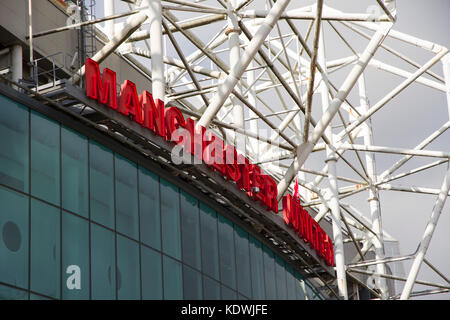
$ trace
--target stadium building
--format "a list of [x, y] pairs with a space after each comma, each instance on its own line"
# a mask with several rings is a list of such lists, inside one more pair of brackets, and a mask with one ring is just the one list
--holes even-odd
[[[165, 72], [158, 63], [157, 50], [151, 53], [131, 44], [150, 37], [150, 49], [157, 48], [158, 39], [168, 41], [218, 21], [226, 22], [224, 10], [211, 15], [207, 5], [174, 1], [163, 2], [164, 19], [154, 24], [156, 10], [149, 5], [160, 1], [101, 1], [105, 17], [116, 15], [117, 23], [111, 26], [112, 19], [96, 20], [96, 1], [4, 1], [0, 13], [0, 202], [0, 299], [279, 299], [284, 300], [361, 299], [378, 298], [385, 294], [394, 295], [395, 289], [391, 278], [380, 285], [370, 278], [367, 266], [361, 266], [362, 273], [344, 273], [344, 283], [339, 268], [361, 256], [368, 260], [377, 258], [374, 251], [361, 252], [364, 243], [341, 225], [338, 232], [330, 215], [303, 203], [321, 200], [316, 196], [307, 198], [292, 180], [280, 197], [281, 179], [251, 153], [233, 144], [235, 138], [247, 134], [263, 148], [275, 143], [231, 121], [214, 119], [205, 122], [206, 109], [193, 105], [202, 99], [213, 104], [218, 81], [233, 72], [193, 64], [182, 53], [184, 48], [173, 45], [178, 59], [163, 57]], [[182, 151], [187, 158], [198, 162], [179, 163], [173, 158], [175, 130], [180, 129], [195, 141], [197, 125], [209, 131], [199, 143], [192, 141], [192, 152]], [[187, 19], [173, 24], [177, 7], [192, 13], [205, 12], [207, 16], [197, 19]], [[245, 95], [243, 87], [232, 92], [241, 108], [255, 104], [251, 96]], [[166, 83], [181, 84], [174, 79], [188, 75], [192, 82], [178, 93]], [[223, 32], [226, 42], [245, 31], [228, 28]], [[197, 78], [212, 77], [201, 83], [205, 89], [199, 91]], [[231, 149], [232, 164], [221, 162]], [[130, 7], [117, 15], [113, 5]], [[207, 50], [199, 54], [207, 54], [220, 65], [219, 58]], [[286, 151], [286, 136], [276, 148]], [[168, 68], [175, 70], [166, 80], [157, 77], [168, 73]], [[254, 107], [250, 115], [260, 116]], [[282, 0], [272, 7], [282, 6]]]

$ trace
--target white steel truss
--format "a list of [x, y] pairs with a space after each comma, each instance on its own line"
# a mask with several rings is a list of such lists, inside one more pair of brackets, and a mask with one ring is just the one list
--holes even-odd
[[[212, 126], [226, 143], [234, 145], [278, 181], [278, 199], [292, 190], [294, 179], [298, 179], [303, 205], [317, 210], [316, 221], [327, 219], [333, 223], [337, 285], [340, 298], [348, 299], [346, 280], [362, 274], [373, 280], [372, 293], [380, 299], [407, 299], [414, 296], [449, 292], [448, 272], [441, 272], [426, 259], [432, 236], [444, 207], [450, 188], [450, 144], [440, 138], [450, 126], [450, 120], [440, 116], [437, 131], [433, 123], [416, 127], [417, 122], [398, 119], [404, 133], [395, 137], [383, 123], [400, 93], [411, 94], [410, 87], [423, 86], [433, 93], [444, 93], [450, 118], [450, 55], [445, 47], [395, 30], [397, 15], [395, 0], [368, 0], [359, 5], [360, 12], [343, 12], [351, 6], [343, 4], [344, 10], [328, 6], [327, 1], [251, 0], [133, 0], [125, 1], [104, 0], [104, 18], [83, 22], [94, 24], [107, 40], [91, 59], [101, 62], [114, 51], [132, 61], [151, 77], [153, 95], [168, 102], [176, 100], [201, 126]], [[383, 202], [385, 192], [405, 192], [419, 196], [425, 194], [436, 199], [423, 236], [416, 251], [405, 256], [388, 254], [386, 244], [399, 244], [384, 229], [382, 218], [390, 205], [401, 211], [402, 203]], [[426, 176], [427, 172], [439, 172], [441, 189], [412, 185], [414, 175]], [[419, 269], [424, 263], [445, 282], [438, 284], [418, 278]], [[389, 263], [412, 260], [412, 265], [406, 277], [388, 268]], [[350, 262], [345, 256], [343, 245], [353, 241], [358, 254]], [[423, 107], [411, 100], [404, 117], [411, 118]], [[416, 62], [409, 52], [415, 52], [419, 49], [429, 56], [425, 63]], [[77, 26], [67, 26], [45, 32], [36, 32], [31, 39], [66, 30]], [[399, 291], [389, 289], [388, 280], [406, 284]], [[383, 158], [384, 172], [377, 172], [377, 160], [386, 154], [393, 158]], [[74, 74], [75, 83], [84, 72], [83, 68]], [[426, 106], [432, 114], [442, 105]], [[415, 284], [430, 288], [413, 291]], [[395, 186], [390, 182], [400, 179], [404, 184]], [[419, 162], [427, 157], [438, 158], [428, 162]], [[117, 19], [127, 19], [118, 25]], [[434, 67], [440, 61], [442, 69]]]

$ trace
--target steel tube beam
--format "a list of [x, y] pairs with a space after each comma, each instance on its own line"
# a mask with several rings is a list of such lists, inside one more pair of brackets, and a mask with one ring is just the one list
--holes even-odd
[[[434, 132], [429, 136], [425, 139], [418, 145], [414, 148], [414, 151], [420, 150], [422, 149], [438, 137], [443, 133], [449, 128], [450, 128], [450, 121], [446, 123], [439, 129]], [[382, 173], [379, 180], [382, 182], [386, 181], [387, 177], [390, 175], [403, 165], [410, 159], [412, 158], [412, 155], [408, 155], [403, 158], [399, 160], [390, 168]]]
[[[391, 22], [395, 22], [396, 20], [396, 16], [393, 16], [392, 14], [383, 2], [382, 0], [376, 0], [380, 6], [389, 18], [389, 19]], [[391, 0], [387, 0], [386, 2], [391, 2]]]
[[[107, 17], [114, 15], [115, 9], [114, 0], [105, 0], [104, 3], [104, 16]], [[114, 37], [115, 29], [115, 24], [113, 20], [109, 19], [105, 21], [105, 28], [106, 34], [108, 37], [108, 39], [112, 39]]]
[[417, 276], [432, 238], [434, 231], [442, 210], [445, 204], [448, 194], [450, 187], [450, 168], [449, 168], [445, 177], [439, 194], [432, 212], [432, 214], [426, 228], [421, 241], [419, 247], [417, 254], [414, 260], [409, 274], [405, 285], [401, 295], [400, 299], [403, 300], [409, 299], [410, 294], [414, 285], [417, 281], [416, 280]]
[[425, 258], [424, 259], [425, 264], [426, 264], [435, 272], [443, 279], [449, 284], [450, 284], [450, 280], [443, 274], [434, 266]]
[[370, 152], [390, 153], [395, 154], [400, 154], [414, 156], [434, 157], [441, 158], [450, 158], [450, 152], [435, 151], [431, 150], [407, 149], [388, 147], [368, 145], [363, 145], [344, 143], [339, 145], [338, 150], [356, 150]]
[[340, 138], [349, 133], [365, 121], [377, 111], [380, 109], [419, 77], [427, 70], [440, 60], [448, 51], [446, 48], [441, 47], [440, 52], [436, 55], [404, 81], [372, 107], [366, 112], [355, 120], [353, 123], [340, 133], [338, 135], [339, 139]]
[[[226, 18], [226, 15], [220, 14], [214, 14], [212, 15], [206, 15], [192, 20], [179, 22], [179, 27], [184, 30], [185, 30], [205, 25], [215, 22], [223, 20]], [[150, 30], [143, 30], [137, 32], [130, 37], [126, 42], [134, 42], [142, 40], [149, 39], [150, 37]], [[174, 33], [179, 31], [175, 27], [171, 26], [169, 30]], [[167, 33], [164, 29], [163, 34]]]
[[162, 9], [161, 0], [143, 0], [142, 5], [150, 7], [144, 11], [148, 17], [150, 26], [149, 27], [150, 34], [152, 35], [150, 39], [151, 64], [152, 70], [152, 94], [155, 99], [160, 99], [164, 102], [165, 94], [165, 81], [164, 72], [163, 55], [162, 14]]
[[[146, 8], [142, 7], [141, 8], [119, 14], [105, 16], [106, 17], [86, 21], [66, 26], [57, 28], [36, 33], [36, 34], [32, 35], [33, 38], [36, 38], [48, 35], [65, 31], [75, 29], [79, 27], [105, 22], [105, 24], [109, 22], [113, 22], [112, 20], [129, 16], [137, 14]], [[27, 40], [31, 36], [26, 36]], [[106, 15], [106, 10], [105, 14]], [[108, 36], [108, 31], [107, 34]], [[111, 39], [113, 38], [108, 38]]]
[[[369, 62], [369, 66], [397, 75], [404, 78], [407, 78], [411, 76], [411, 73], [382, 62], [378, 60], [374, 59], [373, 59]], [[441, 91], [445, 92], [445, 85], [428, 79], [424, 77], [420, 77], [415, 80], [415, 81], [431, 88]]]
[[387, 183], [383, 183], [378, 186], [379, 189], [384, 190], [388, 190], [406, 192], [425, 194], [438, 195], [441, 191], [438, 189], [422, 187], [414, 186], [409, 187], [401, 186], [395, 186]]
[[[288, 150], [292, 152], [293, 148], [290, 146], [283, 144], [281, 144], [270, 139], [265, 138], [260, 136], [256, 133], [251, 132], [235, 126], [234, 125], [217, 120], [213, 120], [212, 124], [216, 125], [216, 126], [235, 131], [239, 133], [243, 134], [249, 137], [268, 144], [275, 145], [280, 148], [283, 149]], [[198, 120], [201, 116], [202, 115], [194, 111], [185, 109], [179, 107], [179, 108], [181, 112], [196, 117]]]
[[450, 54], [447, 54], [442, 58], [443, 70], [445, 82], [446, 91], [446, 95], [448, 107], [448, 111], [449, 117], [450, 119]]
[[32, 66], [34, 61], [34, 57], [33, 38], [33, 31], [32, 12], [32, 0], [28, 0], [28, 11], [29, 25], [28, 27], [29, 33], [28, 37], [29, 41], [29, 53], [30, 71], [30, 75], [32, 75], [33, 70]]
[[288, 137], [283, 133], [279, 131], [279, 129], [272, 122], [265, 118], [263, 116], [255, 107], [250, 104], [251, 103], [236, 91], [234, 90], [233, 89], [232, 94], [237, 98], [244, 104], [252, 111], [256, 114], [260, 116], [261, 120], [263, 121], [271, 128], [275, 131], [279, 133], [279, 135], [295, 148], [296, 144]]
[[[168, 36], [178, 55], [182, 61], [184, 67], [187, 71], [189, 75], [194, 83], [195, 86], [198, 91], [201, 91], [202, 89], [193, 72], [182, 51], [178, 44], [174, 38], [165, 21], [162, 20], [162, 22], [163, 26], [166, 31]], [[200, 93], [202, 99], [206, 106], [208, 104], [208, 100], [204, 94]]]
[[[395, 50], [385, 44], [382, 44], [381, 47], [382, 48], [388, 52], [401, 59], [411, 65], [417, 68], [421, 68], [421, 65]], [[365, 38], [370, 39], [369, 35], [359, 30], [349, 23], [343, 22], [341, 22], [343, 25]], [[444, 82], [443, 78], [433, 72], [429, 70], [425, 72], [437, 80], [441, 81], [443, 84]]]
[[[339, 295], [343, 300], [348, 300], [347, 284], [345, 268], [345, 263], [343, 239], [343, 233], [340, 225], [341, 217], [338, 196], [338, 185], [336, 177], [336, 167], [337, 157], [334, 151], [328, 146], [326, 147], [328, 170], [329, 189], [331, 195], [328, 203], [333, 219], [332, 224], [335, 260], [337, 281]], [[323, 33], [319, 26], [316, 26], [317, 47], [314, 48], [313, 59], [311, 68], [311, 72], [315, 74], [315, 66], [314, 55], [317, 53], [319, 65], [325, 65], [325, 53]], [[321, 100], [323, 112], [327, 112], [329, 105], [329, 98], [328, 89], [324, 81], [322, 81], [319, 87], [321, 95]], [[333, 145], [333, 137], [331, 128], [329, 125], [324, 132], [330, 141]], [[311, 96], [308, 101], [309, 105], [312, 101], [312, 92], [310, 90], [307, 95], [311, 94]], [[320, 17], [318, 17], [315, 23], [320, 24]], [[305, 135], [307, 136], [306, 121], [305, 123]], [[309, 84], [312, 91], [313, 86], [314, 82]], [[323, 5], [322, 1], [319, 5]], [[306, 120], [306, 113], [305, 115], [305, 122]]]
[[[194, 73], [202, 74], [202, 75], [217, 79], [219, 79], [225, 75], [225, 73], [219, 71], [207, 69], [207, 68], [201, 66], [195, 65], [190, 64], [189, 66]], [[164, 56], [163, 58], [163, 62], [170, 65], [175, 66], [179, 68], [186, 69], [185, 66], [182, 61], [172, 57]], [[141, 49], [142, 48], [136, 47], [132, 49], [132, 53], [151, 59], [151, 55], [149, 51]]]
[[[258, 121], [259, 117], [252, 111], [250, 109], [249, 114], [250, 118], [249, 123], [249, 131], [255, 134], [259, 133], [259, 128]], [[249, 88], [248, 99], [251, 105], [255, 106], [256, 109], [257, 107], [256, 93], [254, 88]], [[260, 146], [259, 141], [254, 141], [251, 145], [253, 153], [256, 155], [256, 162], [260, 161], [259, 160], [260, 154]], [[247, 71], [247, 83], [253, 83], [255, 76], [255, 70]], [[251, 70], [253, 66], [253, 61], [248, 65]], [[267, 117], [265, 114], [263, 118]], [[247, 122], [247, 119], [243, 120]]]
[[[374, 153], [366, 153], [365, 156], [367, 171], [370, 181], [370, 185], [368, 190], [369, 196], [369, 204], [372, 222], [372, 228], [377, 235], [374, 239], [375, 255], [376, 259], [380, 260], [384, 259], [385, 254], [382, 229], [380, 204], [379, 203], [379, 196], [378, 191], [374, 185], [377, 179], [375, 163], [375, 157]], [[359, 77], [358, 82], [360, 101], [360, 105], [365, 112], [369, 109], [367, 96], [366, 95], [366, 90], [364, 74]], [[372, 146], [373, 142], [372, 127], [371, 119], [368, 119], [363, 129], [363, 133], [364, 145]], [[382, 299], [387, 299], [389, 295], [387, 284], [385, 279], [381, 278], [377, 280], [377, 285], [380, 290]], [[386, 274], [386, 269], [384, 263], [378, 263], [376, 267], [377, 272], [381, 274]]]
[[[426, 50], [436, 53], [440, 50], [440, 46], [432, 42], [418, 38], [402, 32], [395, 30], [391, 30], [389, 33], [389, 37], [395, 39], [399, 40]], [[378, 29], [378, 25], [374, 23], [368, 22], [364, 23], [360, 22], [351, 22], [351, 24], [354, 24], [370, 30], [375, 31]]]
[[388, 27], [384, 26], [376, 32], [361, 56], [359, 57], [358, 61], [353, 67], [337, 94], [330, 104], [330, 108], [325, 112], [310, 136], [307, 142], [299, 146], [297, 150], [297, 156], [278, 185], [278, 195], [277, 199], [280, 200], [298, 171], [302, 166], [310, 154], [315, 145], [318, 141], [337, 112], [345, 99], [368, 63], [390, 29], [391, 25]]
[[23, 56], [22, 49], [21, 45], [17, 44], [12, 46], [10, 51], [11, 57], [11, 69], [12, 73], [11, 76], [11, 80], [15, 82], [19, 82], [19, 80], [23, 78]]
[[[227, 1], [228, 19], [228, 25], [225, 33], [228, 37], [229, 56], [230, 68], [231, 70], [239, 64], [240, 60], [240, 46], [239, 35], [241, 32], [234, 12], [233, 11], [237, 6], [237, 0], [231, 0]], [[232, 119], [234, 125], [241, 128], [244, 128], [244, 109], [242, 103], [237, 99], [230, 99], [233, 104], [232, 109]], [[246, 152], [246, 145], [244, 137], [240, 133], [234, 135], [234, 145], [236, 149], [244, 155]], [[233, 89], [238, 93], [241, 93], [239, 82], [237, 82]], [[250, 64], [251, 59], [248, 64], [244, 69]]]
[[[305, 113], [305, 117], [303, 130], [303, 142], [307, 142], [309, 133], [309, 127], [311, 116], [312, 101], [314, 89], [314, 83], [316, 71], [316, 64], [318, 49], [320, 33], [321, 19], [323, 4], [323, 0], [318, 0], [317, 3], [316, 15], [314, 27], [315, 33], [313, 41], [313, 50], [311, 58], [310, 67], [310, 78], [308, 83], [307, 100], [306, 108]], [[325, 60], [324, 58], [321, 65], [325, 65]], [[328, 101], [328, 93], [326, 93], [326, 97]]]
[[[96, 53], [95, 53], [91, 59], [99, 63], [100, 63], [104, 60], [120, 46], [132, 33], [140, 27], [140, 26], [147, 18], [146, 13], [140, 12], [128, 18], [126, 23], [123, 29], [119, 30], [109, 42]], [[74, 83], [78, 83], [84, 75], [85, 71], [85, 66], [83, 65], [74, 75], [71, 79]]]
[[[225, 73], [229, 73], [229, 67], [220, 59], [212, 52], [208, 49], [208, 45], [206, 45], [194, 34], [189, 30], [184, 30], [178, 25], [176, 17], [169, 12], [165, 12], [164, 15], [167, 20], [181, 33], [193, 44], [199, 49], [199, 52], [195, 52], [190, 56], [188, 57], [188, 61], [192, 62], [194, 60], [202, 56], [202, 55], [206, 55], [213, 63], [217, 65], [217, 67], [224, 71]], [[219, 45], [227, 40], [227, 38], [224, 34], [223, 37], [219, 36], [216, 40], [209, 44], [211, 47]]]
[[367, 260], [363, 262], [362, 262], [347, 264], [347, 268], [365, 267], [377, 264], [381, 262], [383, 263], [387, 263], [403, 261], [408, 260], [414, 258], [414, 254], [409, 255], [396, 257], [389, 257], [385, 258], [382, 260]]
[[[354, 269], [350, 269], [347, 271], [358, 273], [365, 274], [377, 277], [383, 277], [389, 279], [397, 280], [402, 281], [406, 281], [408, 280], [402, 277], [399, 277], [387, 274], [381, 274], [364, 270]], [[424, 281], [419, 280], [415, 280], [415, 283], [430, 286], [446, 289], [450, 289], [450, 287], [442, 285]], [[405, 299], [399, 298], [403, 301]]]
[[[427, 295], [438, 294], [450, 292], [450, 289], [432, 289], [430, 290], [424, 290], [411, 292], [410, 297], [415, 297]], [[389, 298], [391, 299], [397, 299], [400, 297], [400, 293], [396, 295]]]
[[[350, 21], [359, 21], [363, 22], [365, 21], [390, 22], [388, 15], [382, 15], [378, 17], [375, 17], [371, 14], [350, 13], [346, 13], [336, 14], [326, 12], [322, 16], [322, 20]], [[313, 20], [316, 18], [316, 14], [313, 12], [308, 12], [296, 10], [287, 11], [280, 16], [280, 19], [308, 20]], [[263, 10], [246, 10], [238, 15], [242, 18], [261, 18], [266, 17], [267, 11]]]
[[279, 18], [291, 0], [280, 0], [275, 3], [260, 27], [242, 55], [240, 61], [231, 69], [229, 74], [221, 86], [219, 86], [217, 94], [214, 95], [211, 102], [205, 111], [198, 123], [199, 126], [207, 127], [216, 115], [230, 94], [255, 55]]
[[393, 176], [376, 183], [376, 186], [398, 179], [402, 178], [409, 175], [420, 172], [422, 171], [447, 162], [447, 161], [448, 160], [444, 159], [443, 160], [439, 160], [426, 165], [422, 166], [416, 168], [400, 174]]

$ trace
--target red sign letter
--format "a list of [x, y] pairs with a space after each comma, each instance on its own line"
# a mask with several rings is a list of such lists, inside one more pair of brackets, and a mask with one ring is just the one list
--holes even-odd
[[104, 104], [113, 109], [117, 109], [117, 100], [116, 77], [116, 73], [106, 67], [103, 71], [103, 79], [101, 78], [98, 63], [88, 57], [85, 62], [85, 81], [86, 93], [87, 97], [94, 99], [103, 104]]
[[293, 209], [293, 204], [292, 197], [289, 193], [287, 196], [284, 196], [282, 201], [283, 207], [283, 216], [284, 220], [287, 225], [293, 226], [292, 221], [292, 215], [294, 214]]
[[264, 186], [265, 198], [265, 203], [268, 209], [272, 211], [276, 214], [278, 213], [277, 189], [277, 185], [273, 179], [269, 176], [268, 175], [264, 175], [264, 182], [265, 188]]
[[164, 102], [157, 98], [156, 105], [152, 96], [149, 92], [144, 90], [142, 94], [139, 97], [143, 112], [143, 121], [142, 125], [147, 128], [153, 131], [159, 135], [165, 138], [165, 131]]
[[239, 167], [237, 163], [237, 153], [236, 149], [232, 146], [228, 145], [226, 145], [224, 149], [225, 155], [225, 160], [226, 174], [226, 178], [236, 182], [240, 179], [240, 174]]
[[[166, 139], [171, 142], [172, 134], [173, 132], [180, 127], [184, 128], [185, 126], [185, 121], [183, 116], [179, 109], [175, 107], [169, 107], [165, 112], [165, 121], [166, 135]], [[176, 141], [177, 144], [181, 141]]]
[[126, 116], [132, 115], [134, 120], [140, 124], [142, 124], [142, 117], [141, 106], [138, 97], [135, 84], [127, 79], [122, 85], [119, 96], [119, 102], [118, 111]]

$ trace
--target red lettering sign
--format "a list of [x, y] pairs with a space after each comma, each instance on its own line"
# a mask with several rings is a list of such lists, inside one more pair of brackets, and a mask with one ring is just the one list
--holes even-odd
[[[158, 99], [154, 101], [153, 96], [145, 90], [138, 96], [135, 84], [127, 79], [121, 86], [117, 104], [116, 76], [115, 72], [105, 68], [101, 77], [98, 63], [88, 58], [85, 63], [86, 95], [130, 118], [144, 127], [159, 135], [184, 147], [185, 151], [191, 154], [225, 178], [236, 183], [237, 187], [247, 192], [249, 196], [263, 205], [269, 210], [278, 213], [277, 192], [277, 185], [272, 178], [264, 174], [259, 166], [251, 164], [245, 156], [238, 154], [234, 147], [224, 144], [223, 140], [211, 132], [206, 132], [206, 128], [196, 125], [193, 119], [185, 120], [180, 110], [175, 107], [164, 108], [164, 102]], [[182, 128], [187, 129], [182, 134], [172, 135], [176, 130]]]
[[[85, 63], [86, 96], [117, 111], [158, 135], [183, 146], [184, 150], [209, 166], [215, 171], [225, 178], [236, 183], [237, 187], [246, 192], [248, 196], [259, 202], [269, 210], [278, 213], [277, 190], [277, 185], [271, 177], [264, 174], [259, 166], [253, 164], [244, 156], [238, 153], [233, 146], [225, 145], [223, 140], [202, 126], [197, 126], [193, 120], [189, 118], [185, 120], [180, 110], [175, 107], [164, 108], [164, 102], [158, 99], [154, 101], [153, 96], [145, 90], [138, 96], [135, 84], [127, 79], [122, 85], [117, 104], [116, 73], [107, 68], [103, 69], [103, 76], [101, 76], [98, 63], [88, 58]], [[286, 223], [325, 260], [328, 265], [333, 266], [334, 262], [333, 245], [329, 237], [315, 220], [303, 209], [298, 200], [287, 194], [283, 199], [283, 218]], [[175, 130], [184, 128], [183, 134], [174, 135]]]
[[318, 256], [323, 258], [327, 265], [334, 266], [334, 254], [332, 241], [319, 225], [300, 204], [299, 201], [290, 195], [283, 197], [283, 219], [288, 226], [293, 228], [298, 235], [306, 242], [309, 243], [310, 247], [315, 250]]

